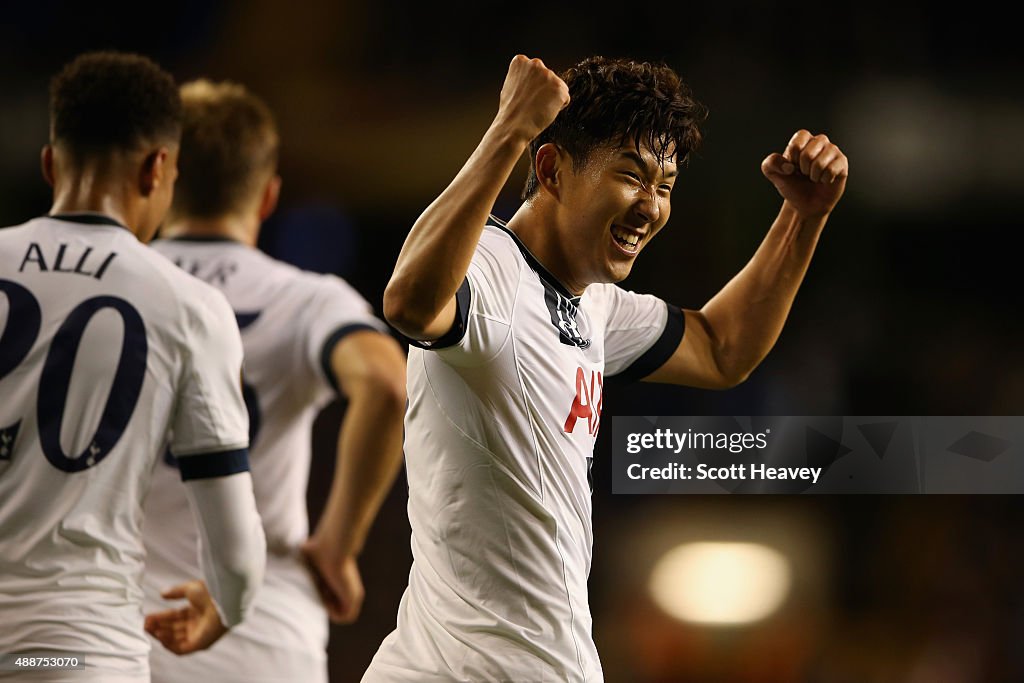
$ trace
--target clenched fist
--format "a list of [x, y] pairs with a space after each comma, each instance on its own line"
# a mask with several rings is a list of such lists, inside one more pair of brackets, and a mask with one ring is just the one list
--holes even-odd
[[820, 218], [828, 215], [840, 199], [844, 191], [849, 170], [848, 159], [824, 134], [814, 135], [803, 129], [793, 135], [783, 154], [774, 153], [765, 158], [761, 166], [762, 171], [777, 189], [782, 197], [794, 207], [799, 214], [807, 218]]
[[569, 91], [565, 82], [539, 59], [532, 59], [520, 54], [512, 59], [501, 93], [497, 120], [526, 142], [532, 140], [553, 122], [561, 109], [569, 103]]

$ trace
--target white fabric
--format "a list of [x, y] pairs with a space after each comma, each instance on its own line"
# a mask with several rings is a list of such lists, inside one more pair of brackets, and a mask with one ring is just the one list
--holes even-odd
[[[384, 640], [363, 681], [601, 681], [603, 673], [593, 640], [587, 589], [592, 547], [591, 504], [588, 469], [599, 425], [605, 368], [621, 371], [656, 342], [666, 327], [667, 307], [661, 300], [624, 291], [612, 285], [591, 285], [577, 301], [533, 265], [514, 238], [499, 227], [486, 227], [467, 274], [471, 294], [465, 334], [455, 346], [430, 350], [410, 348], [405, 446], [414, 562], [399, 610], [397, 629]], [[562, 343], [553, 316], [579, 344]]]
[[[222, 290], [242, 323], [245, 383], [253, 388], [258, 401], [260, 426], [249, 451], [256, 498], [270, 551], [265, 581], [249, 616], [209, 651], [190, 655], [184, 664], [154, 647], [151, 659], [154, 681], [193, 683], [197, 680], [314, 681], [326, 678], [327, 615], [297, 549], [309, 535], [306, 495], [311, 456], [311, 429], [315, 417], [334, 395], [321, 363], [325, 345], [336, 330], [357, 324], [385, 332], [387, 327], [373, 316], [371, 306], [345, 282], [337, 277], [306, 272], [271, 258], [256, 249], [231, 241], [160, 240], [151, 245], [178, 266]], [[154, 474], [154, 486], [145, 503], [147, 560], [144, 584], [148, 609], [165, 607], [159, 592], [195, 573], [196, 535], [192, 525], [181, 523], [187, 503], [175, 470], [161, 462]]]
[[188, 499], [194, 513], [195, 523], [200, 535], [200, 574], [207, 578], [207, 585], [217, 607], [222, 623], [228, 626], [236, 626], [249, 611], [254, 597], [262, 583], [266, 550], [264, 535], [253, 496], [245, 494], [252, 491], [252, 480], [249, 472], [240, 472], [233, 475], [189, 480], [184, 482]]
[[[147, 676], [149, 640], [142, 628], [142, 503], [155, 464], [164, 451], [172, 428], [174, 451], [195, 454], [244, 448], [247, 443], [247, 419], [238, 384], [242, 349], [230, 308], [220, 292], [178, 270], [121, 227], [39, 218], [20, 226], [0, 230], [0, 280], [24, 288], [38, 304], [42, 323], [29, 353], [0, 380], [0, 431], [10, 436], [17, 423], [17, 435], [0, 464], [0, 652], [43, 649], [85, 653], [92, 668], [102, 665], [103, 680]], [[125, 343], [128, 327], [113, 308], [102, 308], [88, 321], [73, 359], [71, 347], [54, 341], [55, 334], [82, 302], [95, 297], [114, 297], [138, 313], [144, 327], [145, 345], [137, 339]], [[123, 345], [127, 347], [123, 366], [142, 372], [141, 391], [133, 406], [112, 389]], [[0, 293], [0, 327], [4, 332], [3, 359], [10, 359], [12, 335], [31, 335], [27, 316], [10, 319], [10, 297]], [[50, 463], [41, 433], [57, 434], [67, 467], [81, 466], [81, 457], [93, 458], [94, 465], [70, 473]], [[116, 443], [97, 429], [110, 396], [109, 414], [131, 414]], [[47, 367], [70, 371], [66, 398], [59, 383], [42, 381]], [[62, 426], [56, 428], [54, 410], [38, 405], [47, 396], [63, 408]], [[85, 681], [96, 671], [74, 672]], [[109, 452], [98, 461], [95, 456], [109, 446]]]

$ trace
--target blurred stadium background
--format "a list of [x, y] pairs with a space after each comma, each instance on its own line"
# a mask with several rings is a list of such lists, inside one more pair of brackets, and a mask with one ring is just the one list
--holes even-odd
[[[678, 70], [711, 110], [705, 147], [682, 173], [669, 224], [625, 284], [687, 307], [700, 307], [750, 256], [775, 214], [779, 199], [759, 171], [759, 161], [800, 127], [827, 132], [852, 160], [849, 189], [828, 227], [778, 347], [745, 385], [723, 394], [641, 385], [608, 396], [603, 415], [1020, 415], [1024, 384], [1024, 322], [1017, 237], [1024, 194], [1024, 100], [1018, 85], [1023, 57], [1015, 24], [994, 8], [928, 3], [784, 3], [623, 5], [309, 0], [295, 3], [186, 0], [142, 9], [135, 3], [38, 1], [6, 4], [0, 28], [0, 224], [11, 225], [48, 211], [49, 193], [38, 172], [39, 149], [46, 141], [47, 78], [72, 56], [85, 49], [114, 48], [148, 53], [182, 80], [202, 76], [239, 80], [265, 99], [277, 114], [283, 138], [281, 209], [266, 227], [260, 244], [271, 254], [311, 269], [342, 274], [377, 306], [407, 228], [455, 173], [491, 119], [509, 58], [521, 51], [559, 69], [590, 53], [664, 60]], [[1024, 596], [1021, 591], [1023, 498], [1008, 496], [687, 497], [610, 495], [610, 421], [600, 437], [595, 468], [595, 560], [591, 584], [596, 637], [609, 681], [721, 683], [970, 683], [1024, 680]], [[652, 572], [664, 553], [688, 541], [766, 544], [784, 557], [785, 585], [776, 610], [754, 623], [711, 626], [676, 620], [658, 606], [648, 588]], [[332, 629], [331, 670], [335, 681], [356, 681], [393, 622], [410, 561], [404, 479], [399, 480], [375, 527], [362, 563], [368, 598], [358, 625]], [[341, 405], [333, 405], [317, 422], [313, 506], [323, 499]], [[516, 208], [523, 166], [496, 209], [506, 219]]]

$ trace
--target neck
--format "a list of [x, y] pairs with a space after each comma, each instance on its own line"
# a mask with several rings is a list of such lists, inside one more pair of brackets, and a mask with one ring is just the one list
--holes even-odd
[[161, 237], [171, 238], [192, 237], [215, 238], [223, 238], [233, 240], [249, 246], [256, 246], [260, 224], [258, 216], [254, 213], [233, 214], [209, 218], [202, 218], [178, 216], [173, 217], [164, 227], [161, 231]]
[[545, 210], [534, 202], [529, 201], [524, 203], [509, 222], [507, 227], [514, 232], [539, 262], [570, 292], [576, 296], [581, 296], [589, 283], [574, 275], [567, 250], [560, 240], [561, 233], [556, 227], [556, 217], [550, 212]]
[[51, 215], [89, 212], [102, 214], [114, 219], [129, 228], [134, 234], [138, 235], [139, 225], [139, 212], [124, 186], [117, 183], [102, 180], [96, 173], [83, 173], [55, 187], [53, 203], [49, 212]]

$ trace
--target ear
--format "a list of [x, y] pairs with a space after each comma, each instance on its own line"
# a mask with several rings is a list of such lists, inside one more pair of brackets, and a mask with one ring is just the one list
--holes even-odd
[[278, 202], [282, 180], [280, 176], [275, 174], [267, 183], [264, 188], [262, 194], [259, 207], [259, 221], [263, 223], [275, 210]]
[[54, 151], [52, 145], [48, 144], [41, 149], [41, 168], [44, 179], [51, 188], [55, 186], [56, 180], [54, 162]]
[[141, 195], [147, 198], [164, 183], [171, 181], [169, 163], [170, 153], [167, 147], [161, 147], [148, 153], [143, 160], [139, 175], [139, 190]]
[[560, 148], [553, 143], [546, 143], [538, 148], [534, 162], [535, 173], [540, 187], [558, 199], [560, 199], [561, 187], [564, 177], [563, 171], [569, 159]]

